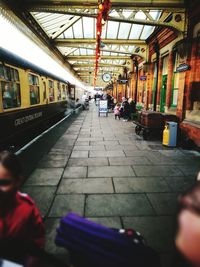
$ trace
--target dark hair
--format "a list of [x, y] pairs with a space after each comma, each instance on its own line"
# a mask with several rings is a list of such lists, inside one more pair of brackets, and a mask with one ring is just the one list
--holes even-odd
[[9, 151], [2, 151], [4, 152], [0, 152], [0, 164], [2, 164], [6, 169], [10, 171], [14, 178], [19, 181], [21, 180], [22, 171], [22, 167], [19, 161], [19, 160], [15, 154]]

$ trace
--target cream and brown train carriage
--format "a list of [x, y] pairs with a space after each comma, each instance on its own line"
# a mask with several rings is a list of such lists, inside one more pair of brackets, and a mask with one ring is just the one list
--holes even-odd
[[75, 86], [70, 84], [69, 82], [49, 73], [42, 69], [34, 65], [3, 49], [0, 49], [0, 129], [0, 147], [5, 147], [10, 144], [15, 145], [19, 143], [19, 139], [26, 138], [31, 135], [34, 136], [34, 132], [38, 129], [44, 127], [44, 125], [54, 121], [64, 114], [67, 109], [70, 105], [70, 101], [75, 100]]

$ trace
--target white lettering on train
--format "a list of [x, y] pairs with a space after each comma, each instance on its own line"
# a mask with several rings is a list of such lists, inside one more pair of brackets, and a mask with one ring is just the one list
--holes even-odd
[[35, 113], [21, 118], [16, 119], [14, 123], [16, 127], [17, 126], [18, 126], [24, 123], [27, 123], [28, 122], [36, 119], [42, 117], [42, 112], [37, 112], [39, 113]]

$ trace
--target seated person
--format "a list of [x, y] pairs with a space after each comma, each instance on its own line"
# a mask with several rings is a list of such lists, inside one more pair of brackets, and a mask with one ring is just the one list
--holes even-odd
[[24, 242], [29, 242], [34, 244], [39, 248], [43, 248], [45, 239], [44, 238], [44, 227], [42, 219], [38, 210], [33, 200], [26, 194], [20, 193], [18, 190], [20, 186], [21, 182], [21, 167], [19, 162], [16, 156], [12, 153], [7, 151], [0, 152], [0, 242], [8, 240], [18, 240]]

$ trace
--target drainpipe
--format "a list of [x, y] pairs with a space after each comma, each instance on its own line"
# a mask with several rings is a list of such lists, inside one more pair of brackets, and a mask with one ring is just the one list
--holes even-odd
[[155, 94], [153, 106], [153, 110], [156, 111], [157, 103], [157, 99], [158, 87], [158, 83], [159, 67], [159, 58], [160, 56], [159, 45], [157, 41], [155, 44], [154, 42], [154, 50], [156, 53], [156, 81], [155, 90]]

